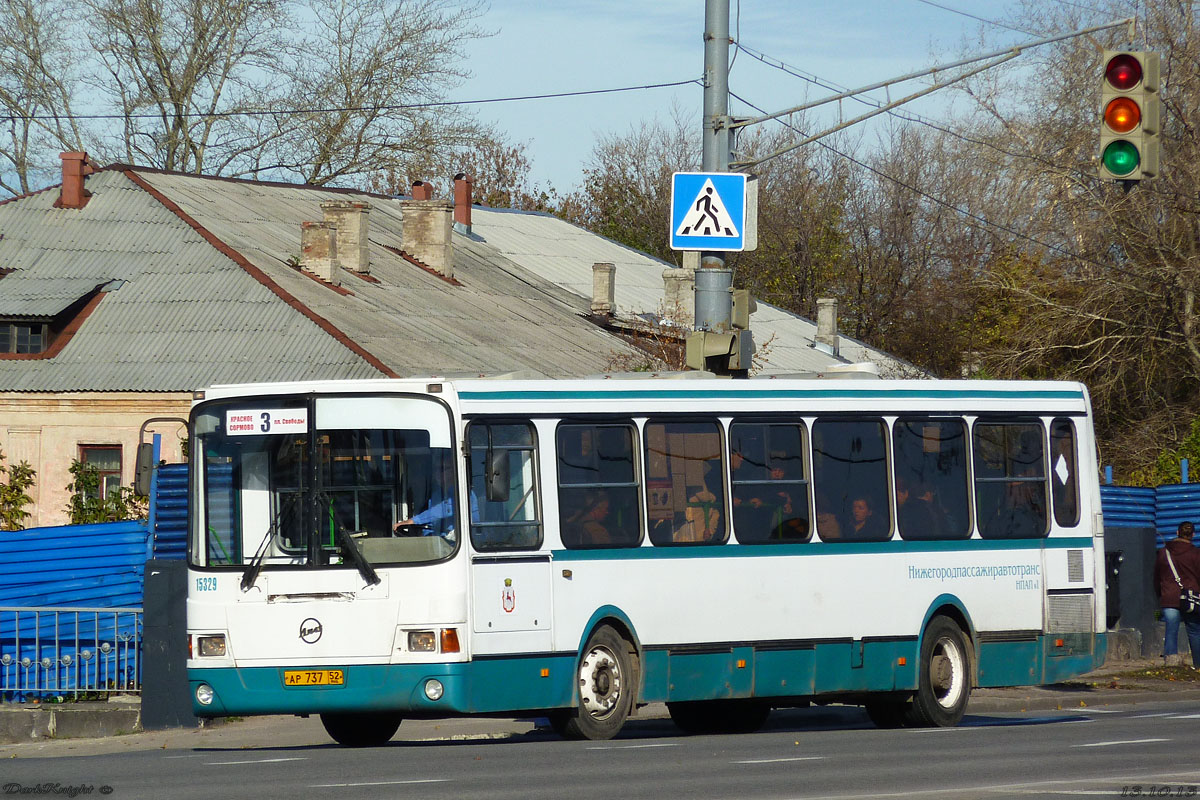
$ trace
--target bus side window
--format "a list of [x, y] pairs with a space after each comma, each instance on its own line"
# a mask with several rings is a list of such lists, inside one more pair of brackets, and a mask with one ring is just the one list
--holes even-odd
[[[489, 551], [540, 548], [542, 540], [542, 532], [536, 478], [535, 440], [532, 426], [526, 422], [477, 421], [470, 424], [467, 434], [470, 450], [470, 500], [478, 508], [471, 513], [471, 540], [476, 550]], [[505, 499], [489, 500], [486, 484], [488, 459], [498, 457], [507, 458], [508, 490]]]
[[736, 423], [730, 426], [730, 459], [731, 497], [734, 531], [739, 543], [777, 543], [807, 541], [810, 533], [808, 487], [805, 471], [804, 445], [805, 439], [803, 426], [795, 424], [771, 423]]
[[558, 427], [557, 436], [560, 530], [563, 545], [568, 548], [621, 547], [637, 546], [641, 539], [641, 524], [638, 497], [638, 484], [635, 472], [635, 429], [632, 424], [564, 424]]
[[1050, 436], [1051, 441], [1050, 464], [1052, 494], [1055, 523], [1062, 527], [1074, 527], [1078, 525], [1080, 517], [1076, 450], [1074, 426], [1071, 420], [1066, 418], [1059, 418], [1052, 421]]
[[900, 537], [909, 540], [964, 539], [971, 535], [967, 462], [968, 454], [966, 424], [961, 420], [918, 418], [901, 418], [893, 425], [893, 458], [897, 511], [897, 526]]
[[886, 426], [881, 419], [820, 419], [813, 426], [813, 469], [817, 503], [817, 533], [824, 540], [887, 540], [891, 534], [891, 521], [886, 452]]
[[646, 449], [646, 488], [651, 542], [656, 545], [721, 543], [725, 540], [726, 524], [721, 433], [716, 421], [674, 421], [670, 422], [648, 422], [645, 427]]
[[1043, 426], [1036, 422], [988, 422], [975, 423], [973, 440], [976, 506], [981, 536], [985, 538], [1041, 538], [1048, 532], [1048, 490], [1045, 469]]

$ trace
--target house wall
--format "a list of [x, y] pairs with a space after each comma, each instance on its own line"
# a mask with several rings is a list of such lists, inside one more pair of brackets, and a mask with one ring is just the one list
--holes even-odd
[[[84, 445], [119, 445], [121, 449], [121, 483], [128, 486], [133, 482], [140, 426], [148, 419], [154, 417], [186, 417], [192, 401], [191, 393], [93, 392], [65, 393], [0, 392], [0, 446], [8, 466], [27, 460], [36, 472], [36, 483], [30, 492], [35, 503], [25, 509], [32, 514], [25, 521], [25, 527], [60, 525], [70, 522], [65, 508], [69, 497], [66, 487], [72, 480], [69, 470], [72, 461], [80, 457], [80, 447]], [[183, 426], [177, 423], [156, 423], [147, 429], [147, 442], [152, 432], [162, 433], [161, 456], [169, 463], [182, 461]]]

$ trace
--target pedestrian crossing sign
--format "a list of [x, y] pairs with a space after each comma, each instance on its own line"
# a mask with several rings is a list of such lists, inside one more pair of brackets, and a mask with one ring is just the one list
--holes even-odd
[[674, 173], [672, 185], [670, 236], [670, 247], [675, 250], [740, 251], [746, 249], [746, 175], [738, 173]]

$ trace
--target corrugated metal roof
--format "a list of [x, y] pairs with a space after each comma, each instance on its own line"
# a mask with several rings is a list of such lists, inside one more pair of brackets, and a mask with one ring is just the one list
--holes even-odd
[[[604, 372], [616, 355], [631, 352], [626, 342], [588, 321], [592, 263], [606, 261], [617, 265], [616, 305], [622, 314], [656, 312], [662, 304], [662, 262], [546, 215], [474, 208], [474, 235], [454, 234], [455, 285], [403, 258], [403, 211], [399, 200], [342, 191], [136, 170], [136, 182], [119, 168], [88, 176], [89, 203], [81, 210], [53, 209], [57, 192], [45, 192], [0, 205], [0, 264], [16, 270], [0, 281], [0, 306], [57, 313], [66, 297], [115, 279], [124, 282], [104, 298], [56, 357], [32, 360], [0, 359], [0, 391], [187, 391], [214, 383], [379, 377], [372, 357], [397, 374], [494, 373], [532, 369], [557, 378]], [[321, 203], [332, 199], [369, 202], [371, 283], [341, 272], [342, 294], [290, 265], [300, 253], [300, 223], [323, 219]], [[812, 348], [813, 323], [762, 303], [753, 321], [757, 341], [770, 340], [768, 372], [812, 371], [827, 368], [832, 358]], [[886, 360], [886, 356], [843, 338], [843, 356]], [[182, 218], [153, 195], [158, 192], [182, 211]]]
[[[629, 316], [662, 313], [664, 301], [663, 271], [672, 265], [572, 225], [554, 216], [475, 207], [472, 212], [472, 233], [527, 271], [579, 297], [583, 309], [589, 307], [592, 290], [592, 264], [608, 262], [615, 265], [615, 301], [618, 313]], [[814, 348], [816, 325], [811, 320], [758, 300], [756, 313], [750, 319], [755, 342], [764, 350], [765, 364], [761, 374], [779, 374], [822, 371], [834, 364], [864, 361], [877, 363], [884, 374], [913, 374], [919, 371], [907, 363], [844, 335], [840, 337], [840, 359]]]
[[109, 281], [99, 281], [94, 277], [67, 277], [40, 279], [30, 275], [27, 271], [21, 270], [5, 277], [0, 285], [0, 316], [35, 317], [53, 317]]
[[187, 391], [216, 382], [291, 379], [304, 373], [311, 377], [378, 377], [379, 371], [286, 304], [119, 171], [102, 171], [86, 179], [91, 198], [82, 210], [54, 209], [57, 192], [46, 192], [0, 205], [0, 262], [18, 270], [0, 281], [0, 295], [8, 302], [8, 286], [44, 282], [46, 287], [95, 285], [119, 278], [125, 283], [106, 294], [78, 332], [54, 359], [0, 360], [0, 391]]

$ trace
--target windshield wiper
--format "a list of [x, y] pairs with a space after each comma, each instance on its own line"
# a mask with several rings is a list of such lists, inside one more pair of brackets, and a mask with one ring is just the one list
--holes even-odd
[[377, 573], [363, 555], [356, 542], [348, 530], [339, 526], [337, 530], [337, 538], [342, 551], [348, 555], [369, 586], [379, 584], [381, 580]]
[[285, 495], [262, 540], [249, 564], [243, 572], [239, 588], [244, 592], [253, 587], [262, 568], [270, 541], [278, 529], [278, 523], [283, 514], [284, 510], [294, 502], [296, 495]]

